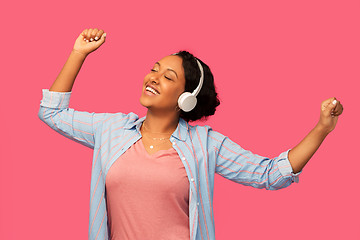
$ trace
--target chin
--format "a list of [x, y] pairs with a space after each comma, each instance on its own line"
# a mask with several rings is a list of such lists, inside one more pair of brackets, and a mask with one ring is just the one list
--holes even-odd
[[146, 107], [143, 102], [142, 99], [142, 97], [140, 97], [139, 100], [140, 104], [145, 107]]
[[140, 104], [145, 107], [148, 108], [150, 107], [150, 104], [147, 104], [145, 100], [144, 102], [144, 100], [141, 96], [139, 99]]

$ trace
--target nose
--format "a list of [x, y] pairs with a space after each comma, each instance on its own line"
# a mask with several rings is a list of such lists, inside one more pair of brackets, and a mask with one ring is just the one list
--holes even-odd
[[150, 78], [151, 82], [154, 83], [158, 83], [158, 77], [154, 75], [153, 74]]

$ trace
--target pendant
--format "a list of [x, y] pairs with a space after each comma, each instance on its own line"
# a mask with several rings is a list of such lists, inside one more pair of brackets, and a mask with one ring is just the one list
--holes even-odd
[[150, 149], [153, 149], [153, 145], [150, 145]]

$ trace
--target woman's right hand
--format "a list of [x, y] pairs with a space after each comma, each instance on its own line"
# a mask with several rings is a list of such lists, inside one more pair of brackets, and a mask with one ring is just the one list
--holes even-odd
[[86, 56], [90, 53], [94, 51], [98, 48], [105, 42], [106, 34], [103, 30], [98, 30], [97, 28], [93, 29], [89, 28], [91, 29], [85, 29], [79, 36], [76, 40], [73, 49], [73, 51], [80, 53]]

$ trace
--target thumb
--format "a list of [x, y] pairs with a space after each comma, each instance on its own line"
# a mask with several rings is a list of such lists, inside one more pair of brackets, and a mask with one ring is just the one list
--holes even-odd
[[96, 41], [88, 42], [94, 45], [95, 49], [99, 48], [105, 41], [106, 37], [106, 33], [103, 33], [101, 37]]
[[102, 43], [101, 44], [105, 42], [106, 37], [106, 33], [103, 33], [101, 37], [98, 41], [98, 42]]
[[326, 116], [330, 116], [332, 112], [335, 108], [337, 103], [337, 100], [334, 98], [330, 98], [332, 99], [329, 99], [323, 102], [323, 104], [322, 109], [325, 115]]

